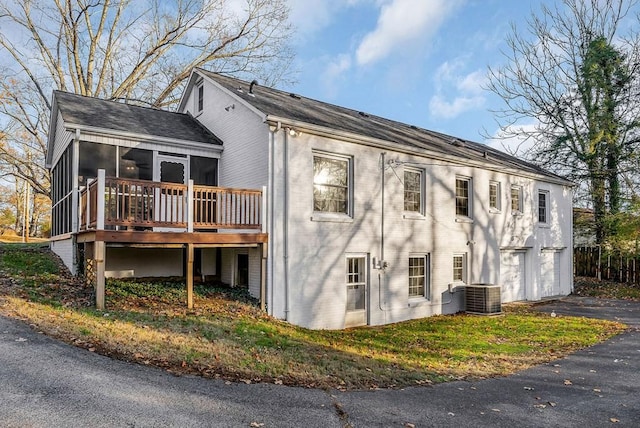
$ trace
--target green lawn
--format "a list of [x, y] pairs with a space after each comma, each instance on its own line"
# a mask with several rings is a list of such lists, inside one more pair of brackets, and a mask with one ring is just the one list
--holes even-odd
[[44, 332], [67, 342], [114, 357], [160, 367], [175, 373], [188, 373], [247, 382], [270, 382], [317, 387], [358, 388], [397, 387], [459, 379], [504, 375], [553, 359], [603, 340], [623, 330], [625, 326], [610, 322], [567, 317], [551, 317], [520, 307], [501, 316], [490, 317], [459, 315], [438, 316], [384, 326], [333, 331], [303, 329], [272, 318], [261, 312], [252, 298], [231, 290], [201, 285], [195, 287], [195, 309], [186, 310], [186, 292], [183, 284], [175, 281], [134, 282], [130, 281], [108, 281], [107, 286], [107, 311], [97, 311], [91, 307], [92, 290], [68, 275], [57, 260], [43, 247], [0, 244], [0, 314], [22, 319]]

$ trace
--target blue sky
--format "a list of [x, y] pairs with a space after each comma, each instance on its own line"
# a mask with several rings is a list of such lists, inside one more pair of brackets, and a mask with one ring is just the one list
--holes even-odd
[[487, 67], [500, 65], [504, 61], [501, 52], [512, 22], [521, 27], [533, 11], [538, 11], [541, 2], [531, 0], [288, 0], [292, 8], [291, 18], [297, 29], [295, 44], [297, 55], [295, 67], [298, 71], [297, 84], [278, 87], [305, 96], [479, 142], [484, 142], [483, 129], [492, 134], [498, 130], [490, 109], [500, 106], [501, 99], [481, 88], [487, 76]]

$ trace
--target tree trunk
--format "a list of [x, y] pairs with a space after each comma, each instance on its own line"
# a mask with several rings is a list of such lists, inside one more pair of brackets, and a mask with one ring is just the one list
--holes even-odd
[[598, 166], [598, 161], [592, 161], [588, 163], [589, 167], [589, 172], [591, 184], [591, 192], [594, 211], [594, 217], [596, 240], [597, 243], [603, 243], [607, 236], [606, 223], [605, 225], [606, 209], [606, 183], [601, 170]]
[[609, 210], [611, 214], [616, 214], [620, 212], [620, 207], [621, 193], [619, 177], [619, 161], [620, 157], [619, 153], [620, 151], [618, 144], [609, 144], [607, 156], [607, 180], [608, 188]]

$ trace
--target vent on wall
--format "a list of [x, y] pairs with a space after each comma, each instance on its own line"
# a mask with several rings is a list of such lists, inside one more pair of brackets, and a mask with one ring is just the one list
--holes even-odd
[[465, 286], [465, 309], [467, 313], [489, 315], [501, 314], [501, 289], [500, 285], [482, 284], [471, 284]]

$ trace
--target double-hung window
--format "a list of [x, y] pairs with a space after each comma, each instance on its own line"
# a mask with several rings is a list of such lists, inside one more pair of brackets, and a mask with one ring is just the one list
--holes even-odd
[[494, 181], [490, 181], [489, 186], [489, 206], [492, 211], [496, 212], [501, 210], [501, 189], [500, 182]]
[[409, 286], [408, 294], [410, 298], [420, 298], [420, 297], [429, 299], [430, 293], [430, 288], [429, 284], [430, 280], [429, 275], [429, 254], [424, 254], [422, 255], [413, 255], [409, 257], [408, 288]]
[[453, 282], [458, 283], [466, 283], [467, 279], [466, 254], [464, 253], [460, 253], [458, 254], [454, 254], [453, 259]]
[[404, 173], [404, 211], [419, 214], [423, 213], [423, 196], [424, 190], [423, 181], [423, 174], [421, 170], [405, 168]]
[[515, 185], [511, 187], [511, 206], [512, 214], [521, 214], [523, 211], [522, 188], [521, 186]]
[[200, 82], [196, 84], [196, 90], [195, 109], [196, 113], [199, 113], [203, 111], [204, 105], [204, 83], [205, 82], [201, 81]]
[[471, 217], [471, 179], [467, 177], [456, 177], [455, 197], [456, 205], [456, 216], [461, 217]]
[[318, 212], [333, 213], [339, 213], [351, 215], [351, 196], [352, 192], [351, 185], [351, 178], [352, 174], [351, 169], [352, 161], [350, 157], [316, 153], [313, 156], [313, 199], [314, 211]]
[[549, 220], [549, 191], [538, 191], [538, 219], [539, 223], [544, 224], [548, 224]]

